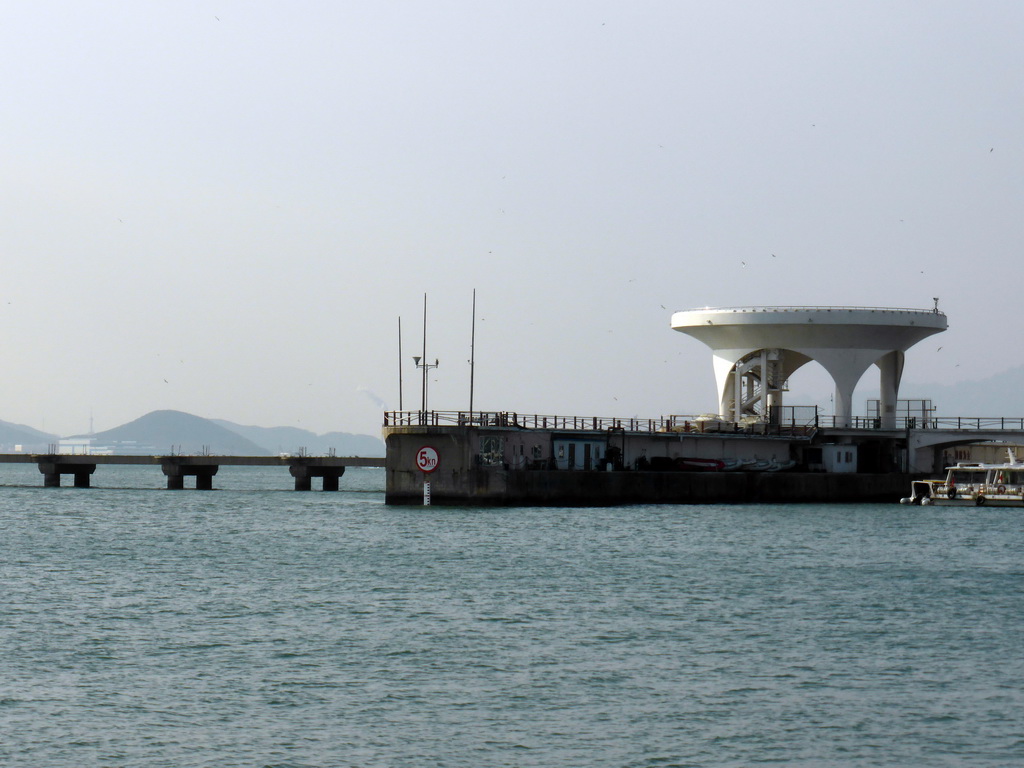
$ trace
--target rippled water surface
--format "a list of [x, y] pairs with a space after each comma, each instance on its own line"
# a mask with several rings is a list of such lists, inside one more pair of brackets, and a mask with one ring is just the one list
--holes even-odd
[[1024, 764], [1024, 510], [905, 507], [896, 505], [637, 506], [590, 509], [475, 509], [386, 507], [381, 470], [348, 470], [339, 493], [295, 493], [286, 469], [221, 469], [212, 492], [166, 491], [158, 468], [98, 468], [91, 489], [44, 489], [32, 465], [0, 467], [0, 766], [740, 766], [765, 763], [789, 765], [1000, 766]]

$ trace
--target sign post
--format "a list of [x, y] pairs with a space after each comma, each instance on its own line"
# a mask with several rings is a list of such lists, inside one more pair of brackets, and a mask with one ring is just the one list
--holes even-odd
[[415, 460], [417, 468], [421, 470], [424, 474], [423, 499], [423, 505], [428, 507], [431, 503], [431, 493], [430, 484], [428, 480], [428, 475], [436, 470], [439, 465], [439, 455], [436, 449], [431, 446], [423, 446], [417, 451]]

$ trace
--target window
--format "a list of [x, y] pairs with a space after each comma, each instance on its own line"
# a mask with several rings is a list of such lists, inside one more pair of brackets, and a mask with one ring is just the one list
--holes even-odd
[[483, 466], [500, 466], [504, 463], [503, 450], [503, 438], [495, 436], [482, 436], [480, 439], [480, 464]]

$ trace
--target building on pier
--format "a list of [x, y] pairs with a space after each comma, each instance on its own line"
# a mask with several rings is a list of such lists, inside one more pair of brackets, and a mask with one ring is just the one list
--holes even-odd
[[835, 385], [835, 422], [838, 427], [851, 427], [853, 392], [860, 378], [874, 364], [880, 371], [880, 418], [883, 429], [895, 427], [899, 385], [902, 375], [906, 350], [920, 341], [947, 328], [947, 317], [935, 306], [932, 310], [864, 307], [801, 307], [779, 306], [692, 309], [672, 314], [671, 327], [704, 343], [712, 349], [721, 418], [736, 423], [754, 419], [774, 420], [780, 411], [790, 375], [809, 362], [818, 362], [830, 375]]

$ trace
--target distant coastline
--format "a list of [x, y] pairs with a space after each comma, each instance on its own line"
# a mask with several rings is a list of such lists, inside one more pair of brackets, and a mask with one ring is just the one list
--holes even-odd
[[72, 453], [106, 452], [122, 454], [193, 454], [204, 453], [260, 456], [290, 454], [384, 457], [384, 443], [379, 437], [341, 432], [318, 434], [309, 430], [292, 427], [267, 427], [239, 425], [225, 420], [209, 419], [174, 410], [159, 410], [117, 427], [97, 433], [60, 436], [24, 425], [0, 421], [0, 452], [42, 453], [52, 451], [56, 445], [61, 452]]

